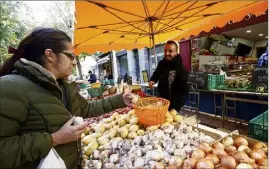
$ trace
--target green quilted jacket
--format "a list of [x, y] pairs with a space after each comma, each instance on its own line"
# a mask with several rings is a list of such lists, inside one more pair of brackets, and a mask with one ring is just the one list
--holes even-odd
[[[52, 139], [50, 134], [55, 132], [61, 128], [72, 116], [91, 117], [100, 115], [118, 108], [126, 107], [120, 94], [112, 97], [96, 101], [88, 102], [79, 95], [76, 84], [71, 84], [61, 81], [57, 83], [49, 72], [38, 64], [22, 59], [15, 64], [17, 74], [4, 76], [0, 78], [0, 158], [0, 168], [5, 168], [36, 169], [41, 159], [45, 157], [52, 147]], [[68, 169], [74, 169], [78, 166], [79, 156], [77, 142], [72, 142], [67, 144], [55, 146], [55, 149], [64, 161]]]

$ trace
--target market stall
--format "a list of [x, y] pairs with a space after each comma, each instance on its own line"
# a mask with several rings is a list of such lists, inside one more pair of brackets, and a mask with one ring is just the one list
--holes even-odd
[[[211, 30], [206, 36], [201, 36], [197, 38], [193, 37], [192, 40], [192, 70], [189, 77], [189, 82], [197, 85], [198, 87], [196, 96], [190, 96], [193, 97], [199, 97], [198, 101], [196, 104], [199, 111], [220, 116], [222, 120], [222, 127], [224, 127], [224, 120], [229, 119], [235, 122], [248, 123], [250, 120], [267, 111], [268, 107], [268, 71], [267, 66], [261, 67], [257, 64], [260, 56], [265, 52], [267, 47], [268, 25], [267, 18], [265, 21], [263, 16], [260, 16], [261, 20], [258, 20], [259, 17], [253, 17], [255, 22], [250, 19], [241, 21], [241, 23], [234, 23], [241, 27], [230, 29], [221, 28], [226, 31], [215, 34], [210, 34]], [[185, 108], [194, 107], [188, 100]], [[267, 123], [262, 126], [265, 132], [267, 131]], [[226, 25], [226, 27], [232, 27], [233, 23], [231, 23]], [[261, 140], [267, 140], [268, 136], [267, 136]], [[246, 23], [251, 24], [247, 26], [243, 24]], [[267, 121], [267, 116], [265, 116], [265, 121]]]

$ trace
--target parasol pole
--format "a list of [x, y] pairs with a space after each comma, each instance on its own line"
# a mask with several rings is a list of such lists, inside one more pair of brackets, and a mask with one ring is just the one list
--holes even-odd
[[151, 19], [149, 22], [150, 30], [150, 34], [153, 47], [153, 52], [155, 59], [156, 67], [157, 69], [158, 62], [156, 53], [155, 42], [154, 34], [153, 29], [153, 23]]

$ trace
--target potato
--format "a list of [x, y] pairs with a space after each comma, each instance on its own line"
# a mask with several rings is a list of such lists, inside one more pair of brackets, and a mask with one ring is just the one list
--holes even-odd
[[125, 127], [129, 129], [132, 125], [133, 124], [131, 124], [127, 124], [122, 127]]
[[95, 141], [93, 141], [89, 144], [88, 144], [87, 148], [90, 148], [92, 150], [96, 150], [98, 147], [98, 143]]
[[166, 127], [166, 126], [170, 125], [170, 122], [166, 122], [162, 124], [161, 127]]
[[182, 122], [183, 121], [183, 117], [180, 115], [175, 115], [173, 118], [174, 121], [177, 122]]
[[83, 133], [81, 135], [81, 139], [83, 139], [86, 135]]
[[120, 135], [122, 138], [126, 138], [128, 135], [128, 129], [125, 127], [123, 127], [119, 129], [120, 133]]
[[84, 145], [88, 145], [90, 142], [95, 141], [96, 141], [96, 138], [91, 136], [92, 135], [89, 135], [85, 136], [82, 140], [82, 142]]
[[139, 126], [137, 125], [132, 125], [129, 129], [130, 132], [137, 132], [135, 131], [139, 130]]
[[95, 127], [95, 131], [98, 135], [99, 132], [100, 134], [104, 133], [105, 129], [105, 125], [103, 124], [99, 124]]
[[113, 121], [111, 122], [112, 126], [113, 126], [117, 125], [117, 121]]
[[158, 126], [154, 125], [156, 126], [151, 126], [147, 127], [147, 129], [145, 130], [152, 131], [159, 129], [158, 128]]
[[90, 127], [87, 127], [85, 131], [84, 132], [85, 135], [88, 135], [90, 131]]
[[117, 132], [117, 130], [116, 129], [112, 129], [109, 134], [110, 139], [111, 138], [114, 138], [116, 136]]
[[107, 123], [109, 124], [105, 124], [106, 131], [107, 130], [108, 130], [112, 128], [113, 127], [111, 123]]
[[98, 143], [101, 145], [104, 145], [109, 142], [109, 139], [107, 137], [103, 136], [98, 139]]
[[135, 138], [137, 135], [137, 133], [136, 132], [132, 132], [128, 134], [128, 138], [131, 139]]
[[172, 115], [168, 112], [167, 111], [166, 118], [173, 118], [173, 115]]
[[119, 125], [114, 126], [112, 129], [114, 129], [118, 130], [120, 128]]
[[173, 122], [173, 118], [166, 118], [166, 122], [168, 122], [172, 123]]
[[134, 109], [130, 110], [127, 114], [130, 115], [134, 115], [135, 113]]
[[178, 112], [174, 109], [173, 108], [170, 112], [171, 115], [174, 116], [178, 114]]
[[138, 122], [138, 118], [136, 117], [134, 117], [130, 119], [130, 124], [136, 125]]
[[126, 122], [123, 118], [119, 118], [118, 120], [117, 118], [117, 122], [119, 126], [120, 127], [124, 126], [126, 123]]
[[137, 135], [139, 136], [143, 136], [145, 134], [144, 130], [141, 129], [137, 131]]

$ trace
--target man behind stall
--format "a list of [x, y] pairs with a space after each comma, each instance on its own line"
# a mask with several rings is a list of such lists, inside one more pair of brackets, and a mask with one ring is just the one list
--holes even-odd
[[91, 69], [88, 73], [90, 74], [90, 79], [88, 80], [92, 85], [92, 83], [96, 83], [97, 79], [96, 80], [96, 75], [93, 73], [92, 73]]
[[169, 41], [165, 44], [164, 53], [164, 59], [159, 62], [157, 67], [150, 80], [149, 86], [152, 88], [155, 83], [159, 82], [158, 84], [158, 88], [160, 95], [160, 97], [164, 98], [170, 101], [170, 105], [169, 110], [174, 109], [178, 111], [179, 112], [181, 108], [184, 104], [185, 98], [188, 94], [188, 87], [187, 83], [188, 77], [188, 73], [184, 66], [183, 66], [181, 54], [180, 56], [179, 51], [179, 45], [174, 41]]

